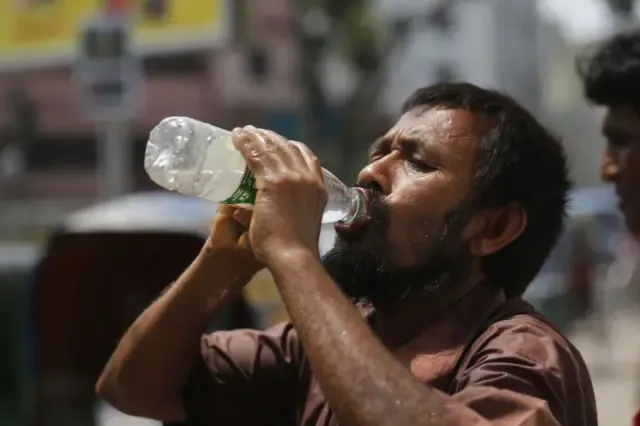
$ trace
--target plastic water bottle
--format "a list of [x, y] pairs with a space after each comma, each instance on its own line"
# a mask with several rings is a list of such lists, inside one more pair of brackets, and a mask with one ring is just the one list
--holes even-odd
[[[187, 117], [169, 117], [161, 121], [151, 132], [146, 148], [144, 166], [151, 179], [159, 185], [169, 190], [217, 202], [251, 208], [255, 201], [256, 193], [254, 176], [248, 169], [242, 156], [233, 146], [231, 132]], [[324, 180], [328, 198], [322, 223], [351, 222], [357, 217], [364, 205], [361, 192], [353, 188], [349, 188], [330, 172], [323, 169]]]

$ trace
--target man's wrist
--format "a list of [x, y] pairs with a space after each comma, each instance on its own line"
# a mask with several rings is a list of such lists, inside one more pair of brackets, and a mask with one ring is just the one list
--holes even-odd
[[194, 262], [201, 274], [211, 278], [213, 280], [218, 281], [222, 280], [230, 283], [234, 286], [244, 286], [264, 267], [259, 265], [259, 263], [253, 259], [248, 260], [240, 253], [230, 250], [210, 250], [204, 247], [196, 258]]
[[307, 247], [300, 245], [294, 245], [286, 247], [280, 248], [276, 250], [272, 250], [265, 262], [268, 269], [273, 273], [275, 273], [293, 266], [297, 267], [301, 267], [311, 261], [319, 261], [319, 254], [318, 250], [313, 250]]
[[211, 253], [203, 249], [191, 264], [173, 285], [183, 303], [208, 322], [218, 313], [220, 308], [240, 294], [245, 286], [255, 274], [230, 257], [220, 253]]
[[257, 273], [266, 267], [255, 258], [250, 248], [245, 248], [234, 246], [216, 244], [207, 239], [198, 256], [202, 261], [216, 269], [222, 268], [232, 271], [239, 276], [246, 276], [250, 279]]

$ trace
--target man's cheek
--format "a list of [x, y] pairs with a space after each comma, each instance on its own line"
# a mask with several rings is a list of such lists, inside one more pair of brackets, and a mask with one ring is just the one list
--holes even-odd
[[422, 258], [428, 244], [427, 239], [423, 232], [417, 230], [416, 227], [409, 223], [405, 223], [404, 228], [392, 234], [388, 241], [388, 255], [392, 262], [397, 267], [414, 267]]
[[406, 266], [412, 262], [412, 255], [411, 251], [412, 242], [410, 233], [408, 233], [406, 228], [402, 229], [398, 229], [392, 225], [389, 234], [388, 233], [385, 250], [387, 252], [383, 255], [396, 267], [402, 267]]

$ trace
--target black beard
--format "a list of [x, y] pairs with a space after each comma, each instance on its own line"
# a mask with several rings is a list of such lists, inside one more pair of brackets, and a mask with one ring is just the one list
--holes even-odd
[[445, 218], [440, 229], [429, 231], [424, 238], [427, 248], [419, 265], [410, 268], [398, 267], [392, 264], [388, 254], [387, 237], [389, 226], [389, 208], [382, 200], [378, 191], [369, 189], [371, 215], [374, 220], [366, 233], [374, 233], [372, 246], [365, 251], [352, 250], [338, 237], [333, 248], [323, 256], [322, 262], [326, 270], [346, 294], [355, 301], [362, 301], [372, 304], [377, 311], [393, 308], [408, 297], [422, 297], [443, 288], [464, 284], [469, 279], [471, 272], [471, 257], [461, 235], [464, 225], [467, 221], [471, 209], [461, 206], [452, 210]]

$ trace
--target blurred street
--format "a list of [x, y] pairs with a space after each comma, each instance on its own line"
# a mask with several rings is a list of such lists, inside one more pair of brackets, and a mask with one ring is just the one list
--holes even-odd
[[590, 325], [584, 325], [571, 336], [573, 343], [580, 349], [590, 369], [595, 389], [598, 407], [600, 424], [605, 426], [614, 425], [630, 425], [634, 414], [640, 409], [640, 394], [637, 378], [640, 371], [640, 337], [638, 326], [640, 319], [638, 308], [618, 311], [606, 327], [608, 340], [599, 341]]

